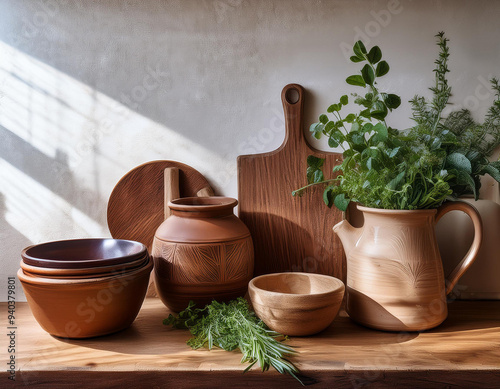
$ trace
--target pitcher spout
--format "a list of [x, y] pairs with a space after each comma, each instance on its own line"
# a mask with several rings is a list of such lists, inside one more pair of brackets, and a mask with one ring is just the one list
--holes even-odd
[[356, 228], [351, 225], [347, 220], [343, 220], [335, 225], [333, 228], [334, 233], [338, 235], [341, 241], [347, 258], [349, 257], [349, 253], [356, 245], [358, 241], [362, 234], [363, 228]]

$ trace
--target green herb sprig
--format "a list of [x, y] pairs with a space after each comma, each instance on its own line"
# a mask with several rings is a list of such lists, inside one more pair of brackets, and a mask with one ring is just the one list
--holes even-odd
[[287, 339], [282, 334], [269, 330], [266, 326], [249, 308], [247, 301], [241, 297], [228, 303], [221, 303], [214, 301], [203, 308], [196, 308], [192, 300], [186, 309], [176, 317], [172, 314], [162, 323], [180, 329], [188, 329], [193, 336], [186, 343], [195, 350], [206, 346], [209, 350], [216, 346], [229, 352], [239, 348], [243, 355], [240, 363], [251, 363], [244, 371], [244, 373], [257, 363], [263, 371], [267, 371], [272, 365], [280, 374], [289, 374], [302, 383], [297, 376], [299, 371], [294, 364], [286, 358], [297, 352], [291, 347], [279, 341]]
[[465, 194], [473, 194], [478, 200], [480, 184], [480, 176], [488, 174], [500, 183], [500, 161], [489, 162], [488, 158], [500, 143], [500, 86], [497, 79], [492, 79], [491, 84], [496, 97], [482, 124], [474, 121], [470, 112], [463, 109], [444, 115], [451, 96], [451, 89], [447, 80], [449, 52], [448, 40], [442, 31], [436, 35], [439, 54], [435, 64], [435, 84], [431, 87], [432, 99], [416, 96], [410, 101], [414, 125], [408, 129], [400, 131], [389, 126], [386, 120], [388, 113], [402, 104], [399, 96], [381, 91], [377, 85], [377, 79], [386, 75], [390, 69], [386, 61], [382, 60], [382, 52], [377, 45], [368, 51], [360, 40], [354, 44], [351, 61], [355, 63], [365, 63], [359, 74], [350, 76], [345, 80], [348, 84], [361, 87], [367, 91], [364, 95], [353, 94], [355, 104], [359, 106], [359, 112], [342, 116], [341, 112], [349, 102], [349, 96], [343, 95], [338, 102], [329, 106], [326, 114], [320, 115], [319, 122], [311, 125], [310, 130], [317, 139], [326, 136], [330, 147], [343, 149], [343, 163], [333, 168], [333, 178], [326, 180], [323, 171], [323, 159], [312, 156], [308, 157], [307, 179], [309, 184], [293, 192], [293, 196], [300, 196], [311, 187], [317, 185], [324, 185], [323, 201], [330, 207], [334, 205], [342, 211], [346, 210], [350, 201], [357, 202], [368, 207], [388, 209], [415, 209], [438, 208], [447, 198], [455, 198]]

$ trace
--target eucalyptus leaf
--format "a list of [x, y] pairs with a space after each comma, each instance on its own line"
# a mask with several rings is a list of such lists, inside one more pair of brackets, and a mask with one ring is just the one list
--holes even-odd
[[346, 198], [344, 193], [341, 193], [336, 196], [335, 195], [334, 203], [337, 208], [342, 211], [346, 211], [349, 204], [350, 200]]
[[357, 132], [353, 132], [352, 134], [351, 132], [351, 139], [354, 144], [358, 145], [362, 145], [365, 143], [365, 139], [363, 134]]
[[367, 56], [368, 60], [371, 64], [375, 64], [380, 61], [382, 57], [382, 53], [381, 49], [377, 46], [375, 46], [368, 52]]
[[371, 123], [368, 123], [364, 124], [362, 128], [363, 132], [370, 132], [373, 128], [373, 124]]
[[382, 61], [377, 64], [375, 73], [377, 77], [381, 77], [385, 75], [389, 72], [390, 68], [387, 62], [386, 61]]
[[362, 41], [359, 40], [354, 44], [353, 49], [355, 55], [360, 58], [364, 58], [364, 55], [367, 54], [367, 50], [366, 50], [365, 46]]
[[378, 141], [385, 141], [388, 137], [388, 131], [386, 127], [383, 123], [379, 122], [373, 128], [373, 132], [374, 130], [377, 134], [377, 137]]
[[359, 131], [360, 127], [360, 124], [357, 122], [353, 122], [355, 123], [352, 123], [351, 127], [350, 132], [355, 132]]
[[352, 157], [355, 153], [355, 151], [351, 149], [346, 149], [343, 153], [343, 157], [344, 159]]
[[448, 156], [446, 160], [446, 163], [449, 168], [456, 169], [460, 171], [462, 171], [468, 174], [469, 176], [472, 172], [472, 168], [471, 163], [467, 158], [466, 156], [460, 153], [456, 152], [449, 155]]
[[366, 83], [361, 75], [352, 75], [347, 78], [346, 81], [348, 84], [356, 86], [360, 86], [365, 87], [366, 85]]
[[325, 126], [323, 123], [314, 123], [310, 126], [310, 130], [313, 134], [316, 139], [320, 139]]
[[478, 193], [476, 190], [476, 184], [474, 180], [471, 176], [471, 175], [467, 173], [463, 170], [459, 170], [457, 176], [457, 180], [460, 185], [464, 185], [471, 189], [473, 193], [476, 200], [478, 199]]
[[332, 136], [330, 136], [328, 140], [328, 144], [330, 146], [328, 147], [335, 148], [339, 146], [339, 142], [337, 142], [337, 140]]
[[336, 112], [337, 110], [337, 112], [341, 110], [341, 105], [339, 104], [333, 104], [328, 107], [327, 112], [332, 113], [332, 112]]
[[375, 79], [375, 75], [372, 68], [369, 64], [366, 64], [362, 69], [361, 71], [363, 79], [368, 85], [373, 85], [373, 83]]
[[312, 155], [309, 155], [307, 158], [307, 162], [308, 166], [318, 169], [322, 167], [324, 163], [325, 160], [323, 158], [319, 158]]
[[336, 126], [335, 122], [331, 121], [330, 121], [325, 125], [324, 130], [327, 134], [328, 133]]
[[326, 205], [330, 208], [331, 208], [333, 204], [335, 191], [336, 187], [332, 186], [329, 186], [324, 190], [323, 195], [323, 200]]
[[491, 166], [498, 170], [500, 170], [500, 160], [498, 161], [494, 161], [489, 163]]
[[322, 171], [320, 170], [316, 170], [313, 175], [313, 181], [314, 183], [318, 183], [324, 181], [324, 175]]
[[401, 104], [401, 98], [398, 96], [394, 94], [388, 94], [386, 98], [385, 99], [385, 103], [387, 107], [388, 108], [392, 110], [398, 108]]
[[496, 168], [491, 164], [488, 164], [484, 169], [484, 171], [490, 175], [492, 177], [498, 182], [500, 182], [500, 170]]
[[388, 113], [388, 112], [387, 108], [383, 102], [377, 101], [376, 103], [375, 101], [370, 111], [370, 116], [378, 120], [384, 120]]
[[352, 123], [356, 118], [356, 115], [355, 115], [351, 113], [352, 114], [349, 114], [345, 117], [344, 121], [348, 123]]

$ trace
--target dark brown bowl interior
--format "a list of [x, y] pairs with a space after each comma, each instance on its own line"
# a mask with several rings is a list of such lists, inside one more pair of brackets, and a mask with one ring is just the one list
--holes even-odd
[[57, 241], [31, 246], [23, 250], [21, 255], [25, 263], [32, 266], [61, 269], [73, 269], [92, 268], [124, 264], [138, 259], [146, 255], [147, 251], [146, 246], [141, 243], [133, 241], [125, 240], [102, 238], [95, 238], [91, 239], [84, 239]]
[[26, 264], [22, 259], [20, 262], [20, 266], [25, 273], [35, 276], [50, 278], [82, 278], [101, 277], [131, 271], [139, 268], [147, 264], [150, 255], [146, 255], [138, 259], [124, 264], [111, 266], [107, 266], [87, 268], [74, 268], [70, 269], [54, 268], [47, 268], [39, 266], [33, 266]]

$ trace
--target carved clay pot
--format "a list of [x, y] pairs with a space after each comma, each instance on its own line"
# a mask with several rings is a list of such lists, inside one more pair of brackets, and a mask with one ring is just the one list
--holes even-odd
[[154, 260], [156, 289], [163, 303], [172, 310], [178, 312], [186, 308], [191, 299], [200, 307], [214, 300], [227, 301], [245, 295], [249, 282], [253, 275], [254, 262], [253, 245], [249, 230], [233, 213], [233, 209], [237, 204], [237, 199], [214, 196], [212, 197], [190, 197], [173, 200], [168, 205], [172, 212], [171, 216], [164, 221], [157, 230], [154, 239], [152, 253]]
[[[347, 259], [347, 298], [346, 309], [349, 315], [354, 321], [372, 328], [391, 331], [419, 331], [435, 327], [444, 321], [447, 315], [446, 295], [451, 292], [454, 286], [474, 260], [479, 250], [482, 237], [482, 228], [480, 216], [476, 209], [468, 203], [456, 201], [443, 204], [439, 209], [421, 210], [389, 210], [369, 208], [358, 206], [358, 210], [362, 211], [364, 216], [364, 227], [354, 228], [345, 219], [332, 228], [342, 241]], [[475, 235], [471, 248], [467, 254], [451, 273], [446, 284], [434, 230], [435, 225], [442, 216], [453, 209], [465, 212], [473, 220]]]

